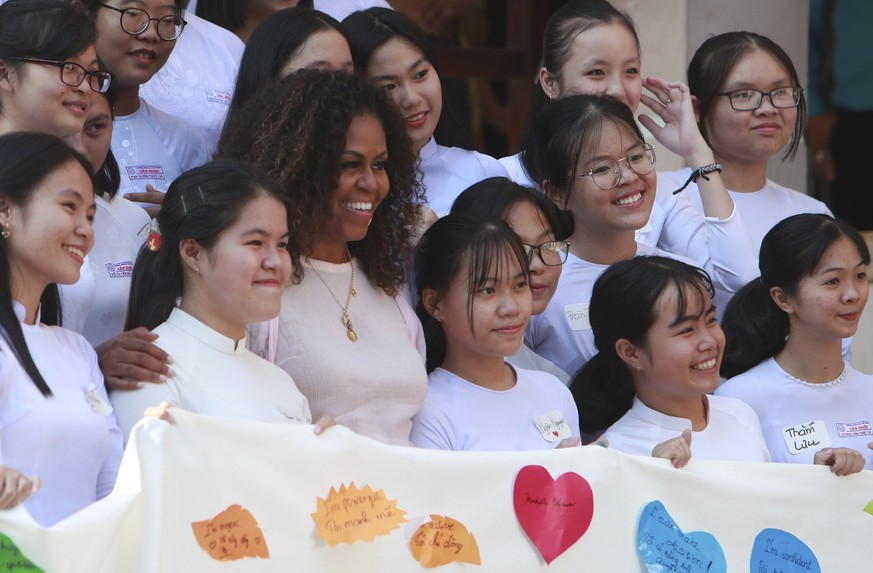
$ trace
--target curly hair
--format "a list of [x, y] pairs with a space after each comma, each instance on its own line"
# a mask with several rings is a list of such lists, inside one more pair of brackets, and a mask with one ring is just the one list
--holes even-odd
[[248, 164], [273, 178], [286, 195], [288, 204], [289, 234], [288, 248], [294, 265], [292, 280], [295, 285], [303, 280], [305, 270], [299, 259], [311, 252], [315, 240], [331, 217], [332, 197], [338, 185], [347, 132], [353, 118], [363, 115], [372, 115], [380, 121], [385, 132], [388, 155], [386, 167], [390, 185], [388, 194], [376, 210], [365, 239], [348, 244], [372, 285], [393, 296], [405, 280], [406, 272], [404, 264], [409, 255], [406, 245], [418, 216], [418, 205], [424, 202], [424, 192], [416, 172], [416, 161], [400, 110], [384, 93], [360, 75], [316, 70], [300, 70], [286, 78], [272, 83], [242, 108], [231, 114], [219, 142], [217, 157], [232, 159]]

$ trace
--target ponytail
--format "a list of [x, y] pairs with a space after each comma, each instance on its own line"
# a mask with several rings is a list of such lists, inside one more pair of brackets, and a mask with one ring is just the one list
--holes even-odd
[[777, 354], [784, 348], [789, 331], [788, 315], [778, 307], [760, 278], [756, 278], [740, 289], [727, 304], [721, 325], [725, 335], [726, 343], [720, 371], [721, 376], [728, 379], [747, 371], [761, 362]]
[[616, 422], [631, 408], [635, 394], [634, 384], [626, 365], [619, 359], [616, 353], [612, 352], [600, 352], [585, 364], [572, 380], [570, 388], [580, 414], [580, 429], [587, 434], [593, 434], [607, 428]]
[[229, 160], [214, 160], [186, 172], [172, 182], [166, 194], [157, 220], [160, 234], [159, 248], [151, 250], [147, 244], [142, 246], [134, 266], [125, 331], [142, 326], [151, 330], [166, 321], [184, 293], [184, 275], [180, 252], [180, 242], [185, 239], [192, 239], [205, 249], [212, 248], [223, 232], [234, 223], [245, 206], [262, 193], [283, 201], [273, 182], [251, 167]]
[[866, 243], [857, 230], [847, 223], [825, 214], [811, 214], [805, 213], [787, 217], [772, 227], [762, 240], [759, 259], [760, 277], [742, 288], [727, 305], [722, 321], [722, 326], [726, 336], [726, 346], [721, 371], [723, 377], [730, 378], [748, 370], [764, 360], [774, 356], [784, 348], [790, 327], [789, 317], [771, 300], [770, 289], [778, 286], [786, 295], [793, 296], [803, 279], [812, 275], [825, 253], [834, 243], [845, 237], [856, 247], [863, 263], [869, 265], [870, 255]]

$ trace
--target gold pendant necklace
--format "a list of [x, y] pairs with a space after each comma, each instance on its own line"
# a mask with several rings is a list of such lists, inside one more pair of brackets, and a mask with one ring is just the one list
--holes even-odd
[[349, 248], [346, 245], [346, 249], [351, 269], [351, 275], [349, 289], [345, 304], [341, 304], [336, 296], [330, 287], [314, 266], [310, 263], [311, 269], [327, 289], [334, 300], [341, 310], [342, 314], [341, 320], [347, 331], [347, 338], [352, 342], [357, 342], [357, 335], [353, 327], [348, 310], [352, 297], [356, 296], [355, 283], [355, 268]]

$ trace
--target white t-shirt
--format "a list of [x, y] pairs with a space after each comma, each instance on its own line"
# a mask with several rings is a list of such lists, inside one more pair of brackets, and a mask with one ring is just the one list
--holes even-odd
[[[358, 340], [351, 342], [342, 320], [342, 310], [330, 291], [344, 304], [350, 286], [351, 263], [335, 264], [306, 258], [304, 279], [298, 284], [289, 284], [283, 292], [275, 356], [276, 364], [288, 372], [307, 399], [314, 419], [326, 414], [357, 433], [388, 444], [410, 446], [409, 435], [413, 417], [419, 410], [427, 392], [427, 377], [424, 358], [413, 341], [414, 336], [399, 306], [403, 297], [393, 297], [371, 284], [355, 260], [355, 294], [347, 310]], [[318, 278], [312, 267], [319, 272], [330, 289]], [[420, 331], [422, 326], [416, 320], [413, 326]]]
[[182, 118], [201, 133], [211, 152], [216, 150], [234, 90], [240, 62], [246, 45], [233, 33], [197, 16], [192, 4], [183, 16], [187, 23], [167, 62], [148, 82], [140, 87], [140, 96], [154, 107], [171, 116]]
[[163, 401], [193, 412], [217, 416], [274, 423], [310, 423], [311, 417], [306, 399], [295, 386], [294, 382], [282, 369], [250, 352], [242, 339], [238, 344], [176, 307], [165, 322], [153, 330], [159, 337], [154, 343], [172, 357], [172, 374], [165, 383], [146, 383], [138, 390], [113, 390], [111, 399], [117, 413], [119, 423], [126, 438], [134, 425], [141, 419], [146, 408], [156, 406]]
[[[709, 403], [707, 426], [702, 431], [692, 431], [691, 448], [692, 460], [735, 461], [771, 461], [756, 413], [746, 404], [739, 400], [717, 396], [705, 396]], [[650, 456], [654, 447], [668, 440], [680, 437], [683, 431], [692, 427], [691, 420], [666, 415], [650, 408], [635, 397], [632, 408], [603, 434], [612, 449], [633, 455]]]
[[[637, 242], [686, 257], [708, 272], [717, 290], [732, 294], [758, 276], [757, 259], [757, 250], [749, 238], [746, 226], [738, 208], [727, 218], [721, 219], [703, 216], [702, 204], [694, 205], [685, 192], [673, 196], [673, 191], [679, 188], [684, 181], [676, 185], [676, 174], [658, 172], [655, 200], [647, 224], [634, 233]], [[499, 159], [509, 173], [512, 180], [523, 185], [539, 187], [531, 181], [523, 167], [520, 153]]]
[[[35, 325], [21, 324], [29, 351], [40, 373], [52, 391], [53, 397], [45, 398], [22, 367], [4, 338], [0, 338], [0, 464], [17, 470], [29, 478], [41, 477], [43, 488], [24, 502], [24, 506], [39, 525], [50, 526], [110, 493], [114, 487], [122, 452], [122, 437], [106, 393], [96, 354], [84, 337], [67, 329], [40, 324], [38, 316]], [[26, 310], [16, 301], [13, 306], [20, 321]]]
[[[768, 179], [760, 190], [750, 193], [729, 191], [749, 235], [756, 260], [759, 253], [762, 240], [766, 233], [778, 222], [789, 216], [802, 213], [821, 213], [832, 215], [827, 206], [817, 199], [780, 185]], [[676, 171], [659, 173], [659, 188], [662, 181], [668, 188], [677, 189], [687, 180], [691, 172], [688, 167]], [[696, 209], [702, 214], [703, 209], [698, 186], [692, 182], [681, 194], [687, 195]]]
[[98, 195], [96, 199], [97, 209], [94, 221], [94, 246], [88, 257], [90, 270], [94, 277], [97, 292], [81, 333], [95, 346], [122, 333], [127, 310], [132, 272], [139, 250], [145, 239], [139, 233], [150, 220], [144, 209], [117, 194], [110, 202]]
[[508, 177], [506, 170], [495, 158], [485, 154], [460, 148], [439, 146], [432, 137], [429, 142], [421, 149], [419, 156], [419, 167], [422, 174], [422, 182], [425, 188], [427, 205], [435, 211], [438, 216], [443, 216], [448, 213], [455, 199], [471, 185], [489, 177]]
[[[593, 286], [598, 277], [607, 269], [609, 265], [591, 263], [577, 257], [571, 253], [564, 264], [555, 294], [543, 313], [531, 317], [525, 336], [525, 343], [538, 354], [546, 358], [573, 377], [585, 363], [597, 353], [589, 319], [588, 312]], [[658, 255], [673, 258], [694, 265], [695, 263], [681, 256], [665, 252], [659, 249], [638, 243], [636, 255]]]
[[145, 192], [147, 183], [153, 185], [156, 190], [166, 192], [173, 180], [186, 171], [206, 163], [211, 158], [205, 141], [199, 133], [183, 120], [167, 115], [140, 99], [140, 108], [132, 114], [125, 116], [118, 116], [114, 119], [111, 148], [119, 166], [121, 176], [120, 195], [133, 192]]
[[411, 439], [415, 447], [450, 450], [488, 451], [531, 450], [552, 449], [563, 439], [579, 436], [578, 411], [569, 389], [555, 377], [543, 372], [514, 368], [517, 380], [515, 386], [509, 390], [495, 391], [472, 383], [442, 368], [437, 368], [429, 375], [427, 396], [420, 411], [414, 418]]
[[861, 373], [847, 365], [844, 377], [828, 383], [814, 384], [801, 382], [790, 376], [771, 358], [721, 384], [716, 391], [716, 395], [736, 397], [747, 403], [757, 412], [766, 441], [774, 462], [812, 464], [815, 452], [827, 446], [853, 448], [865, 457], [865, 469], [873, 469], [873, 452], [866, 445], [873, 440], [873, 376]]

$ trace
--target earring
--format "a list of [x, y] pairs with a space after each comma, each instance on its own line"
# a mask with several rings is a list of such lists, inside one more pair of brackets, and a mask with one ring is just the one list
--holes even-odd
[[640, 371], [642, 371], [642, 368], [639, 364], [635, 366], [635, 370], [639, 372]]
[[6, 224], [2, 232], [0, 232], [0, 236], [4, 237], [2, 238], [4, 239], [8, 239], [11, 233], [10, 230], [9, 223], [6, 223]]

